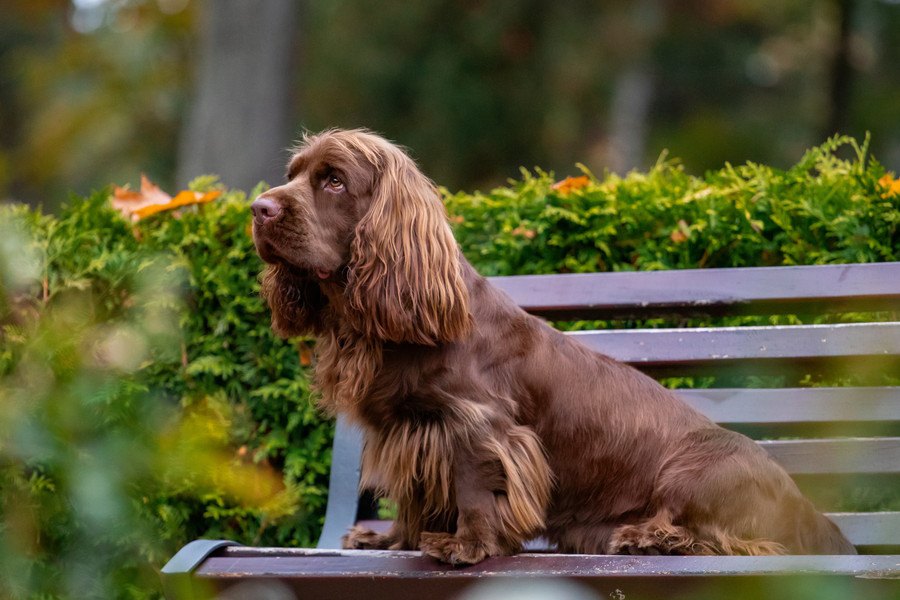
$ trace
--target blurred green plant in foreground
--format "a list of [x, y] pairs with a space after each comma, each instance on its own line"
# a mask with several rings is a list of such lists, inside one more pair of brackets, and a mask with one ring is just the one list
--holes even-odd
[[[181, 544], [198, 537], [223, 537], [250, 544], [309, 545], [315, 542], [323, 518], [332, 430], [310, 401], [308, 339], [279, 340], [270, 332], [268, 312], [258, 295], [257, 274], [262, 266], [252, 247], [248, 201], [242, 192], [227, 192], [214, 203], [157, 214], [132, 224], [110, 208], [108, 191], [72, 200], [57, 218], [15, 206], [0, 210], [0, 597], [158, 597], [158, 569]], [[484, 194], [444, 194], [461, 248], [479, 270], [493, 274], [900, 260], [900, 195], [892, 189], [894, 179], [853, 140], [838, 137], [809, 152], [797, 166], [785, 172], [760, 165], [728, 166], [699, 178], [687, 175], [676, 163], [663, 161], [648, 172], [596, 179], [590, 173], [558, 185], [549, 173], [524, 174], [522, 180]], [[192, 187], [202, 192], [217, 186], [212, 178], [201, 178]]]
[[259, 266], [248, 235], [244, 194], [232, 193], [212, 210], [160, 215], [133, 226], [108, 207], [108, 193], [73, 200], [58, 219], [19, 209], [3, 209], [0, 304], [0, 515], [0, 596], [107, 597], [152, 595], [159, 585], [156, 570], [179, 546], [192, 537], [218, 535], [274, 543], [311, 543], [317, 530], [331, 434], [308, 403], [307, 384], [293, 347], [273, 338], [255, 281]]

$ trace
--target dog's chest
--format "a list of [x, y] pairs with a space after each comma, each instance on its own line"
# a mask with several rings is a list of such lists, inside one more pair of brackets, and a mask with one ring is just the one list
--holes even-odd
[[441, 511], [451, 506], [453, 498], [453, 472], [454, 442], [452, 432], [440, 421], [421, 423], [401, 420], [397, 422], [382, 422], [379, 427], [366, 426], [362, 465], [362, 486], [372, 488], [400, 503], [411, 502], [428, 511]]

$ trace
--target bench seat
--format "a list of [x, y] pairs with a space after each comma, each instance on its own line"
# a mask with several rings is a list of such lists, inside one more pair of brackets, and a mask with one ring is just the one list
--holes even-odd
[[[376, 551], [287, 548], [250, 548], [236, 545], [223, 547], [199, 564], [193, 574], [195, 587], [206, 583], [216, 589], [244, 584], [245, 588], [231, 587], [230, 597], [287, 597], [324, 599], [331, 598], [365, 598], [369, 600], [411, 598], [426, 599], [456, 597], [474, 583], [499, 578], [541, 580], [551, 577], [572, 579], [595, 592], [598, 599], [687, 598], [695, 599], [756, 598], [779, 598], [790, 599], [820, 597], [809, 592], [819, 589], [839, 590], [843, 598], [896, 598], [899, 589], [897, 555], [748, 557], [649, 557], [523, 553], [515, 556], [494, 558], [462, 569], [444, 565], [413, 551]], [[256, 583], [247, 586], [248, 577]]]

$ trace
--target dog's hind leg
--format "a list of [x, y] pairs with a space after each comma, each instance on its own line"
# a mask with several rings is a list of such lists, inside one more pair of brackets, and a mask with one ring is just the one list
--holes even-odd
[[669, 511], [662, 510], [646, 520], [633, 524], [619, 526], [613, 532], [607, 546], [607, 553], [612, 554], [655, 555], [709, 555], [720, 554], [715, 545], [700, 539], [685, 527], [673, 524]]
[[608, 554], [657, 555], [778, 555], [788, 553], [781, 544], [767, 540], [745, 540], [716, 527], [692, 528], [675, 524], [669, 512], [663, 509], [653, 516], [639, 523], [619, 526], [613, 533], [607, 548]]
[[752, 441], [736, 433], [717, 428], [693, 431], [671, 448], [670, 455], [661, 466], [648, 507], [650, 517], [633, 525], [620, 527], [613, 535], [607, 550], [616, 553], [635, 553], [741, 555], [787, 554], [789, 550], [794, 551], [794, 506], [802, 497], [790, 477]]

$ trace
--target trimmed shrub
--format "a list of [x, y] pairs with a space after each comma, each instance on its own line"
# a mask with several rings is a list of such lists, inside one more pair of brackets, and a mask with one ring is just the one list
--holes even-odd
[[[737, 167], [729, 165], [700, 177], [688, 175], [675, 161], [662, 160], [646, 173], [632, 172], [623, 178], [609, 174], [600, 181], [582, 166], [583, 176], [554, 184], [553, 175], [537, 170], [534, 174], [523, 170], [521, 180], [487, 193], [446, 193], [447, 205], [464, 253], [485, 275], [568, 272], [580, 272], [890, 261], [900, 258], [900, 194], [888, 190], [892, 177], [851, 138], [837, 137], [808, 152], [797, 165], [786, 171], [751, 163]], [[850, 151], [851, 159], [838, 158], [841, 151]]]

